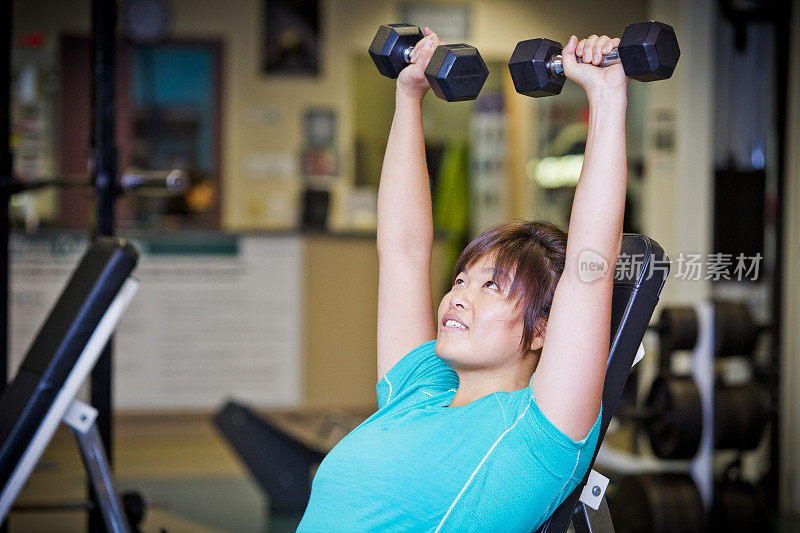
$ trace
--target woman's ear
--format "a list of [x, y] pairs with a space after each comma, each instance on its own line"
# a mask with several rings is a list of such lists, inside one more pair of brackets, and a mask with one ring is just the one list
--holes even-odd
[[532, 340], [531, 345], [530, 347], [531, 351], [538, 351], [542, 349], [544, 340], [544, 337], [536, 335]]
[[537, 329], [536, 334], [532, 339], [530, 347], [531, 351], [538, 351], [542, 349], [546, 332], [547, 326], [547, 322], [541, 322]]

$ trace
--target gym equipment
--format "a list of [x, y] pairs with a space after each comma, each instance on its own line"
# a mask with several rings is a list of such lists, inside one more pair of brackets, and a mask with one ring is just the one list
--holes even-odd
[[657, 330], [660, 338], [661, 354], [659, 377], [653, 382], [643, 409], [625, 415], [644, 423], [654, 454], [661, 459], [691, 459], [698, 453], [703, 431], [703, 400], [697, 381], [699, 375], [674, 377], [671, 371], [671, 357], [675, 350], [697, 350], [700, 328], [704, 327], [711, 339], [705, 342], [706, 347], [692, 357], [708, 355], [709, 397], [713, 394], [713, 401], [705, 405], [713, 410], [713, 420], [707, 420], [709, 425], [713, 422], [713, 449], [751, 450], [759, 445], [770, 416], [769, 401], [766, 393], [758, 384], [728, 385], [713, 378], [713, 358], [753, 354], [760, 332], [767, 328], [757, 326], [745, 303], [716, 301], [708, 304], [703, 327], [699, 311], [692, 307], [665, 308], [661, 314]]
[[769, 420], [769, 406], [767, 392], [753, 382], [741, 385], [725, 385], [717, 382], [714, 393], [714, 447], [718, 450], [729, 449], [741, 451], [754, 450], [760, 443]]
[[6, 2], [0, 6], [0, 34], [7, 36], [0, 40], [0, 87], [4, 88], [0, 92], [0, 394], [8, 380], [9, 362], [8, 348], [9, 340], [9, 234], [10, 230], [9, 215], [13, 169], [13, 162], [11, 150], [11, 98], [12, 41], [10, 37], [13, 33], [13, 2]]
[[689, 350], [693, 349], [697, 341], [698, 331], [698, 318], [694, 308], [690, 307], [669, 307], [662, 310], [657, 327], [661, 348], [661, 353], [669, 353], [679, 350]]
[[[603, 410], [598, 448], [607, 430], [667, 276], [667, 269], [656, 269], [650, 273], [650, 265], [654, 263], [669, 265], [666, 255], [657, 243], [643, 235], [624, 234], [620, 257], [642, 257], [641, 263], [632, 269], [622, 269], [625, 273], [622, 279], [615, 279], [612, 302], [610, 348], [603, 393]], [[215, 422], [275, 504], [294, 509], [301, 503], [304, 509], [310, 494], [310, 484], [306, 482], [306, 474], [321, 457], [315, 456], [320, 450], [313, 450], [257, 416], [243, 406], [228, 402], [217, 415]], [[602, 476], [591, 470], [585, 474], [582, 482], [555, 510], [537, 532], [542, 533], [565, 533], [571, 521], [577, 533], [593, 531], [613, 531], [607, 504], [604, 497], [606, 484], [602, 483]], [[592, 465], [597, 454], [595, 449]]]
[[[668, 258], [659, 244], [644, 235], [623, 234], [620, 257], [639, 257], [643, 259], [637, 267], [625, 272], [621, 279], [615, 279], [612, 298], [611, 335], [609, 358], [603, 392], [603, 410], [599, 440], [592, 459], [592, 465], [608, 428], [647, 327], [668, 274], [668, 268], [651, 269], [652, 264], [669, 265]], [[571, 520], [576, 532], [605, 531], [613, 530], [607, 504], [601, 513], [594, 512], [584, 501], [582, 494], [585, 489], [603, 494], [600, 488], [586, 483], [593, 470], [585, 475], [583, 482], [556, 509], [538, 531], [538, 533], [565, 533]]]
[[0, 524], [4, 519], [61, 421], [70, 427], [77, 440], [94, 494], [92, 510], [100, 510], [106, 531], [129, 532], [129, 524], [123, 516], [123, 506], [117, 494], [102, 440], [96, 423], [98, 410], [74, 398], [82, 384], [92, 371], [122, 315], [138, 289], [139, 282], [130, 276], [138, 261], [138, 252], [124, 240], [99, 236], [83, 257], [29, 349], [13, 381], [5, 387], [0, 400]]
[[138, 491], [129, 491], [121, 494], [121, 500], [127, 520], [132, 529], [136, 530], [144, 518], [149, 503]]
[[[753, 353], [760, 334], [769, 328], [756, 323], [747, 305], [741, 302], [714, 301], [714, 357], [725, 357], [737, 355], [749, 355]], [[693, 307], [669, 307], [662, 311], [658, 324], [654, 329], [658, 332], [661, 344], [661, 352], [669, 354], [678, 350], [692, 350], [697, 342], [698, 328], [698, 315]]]
[[243, 460], [264, 492], [269, 496], [270, 511], [274, 513], [302, 513], [308, 503], [313, 473], [326, 454], [312, 448], [261, 418], [248, 408], [230, 400], [214, 417], [214, 423]]
[[714, 301], [714, 340], [714, 351], [715, 357], [724, 357], [736, 355], [751, 355], [754, 351], [760, 334], [765, 328], [757, 325], [747, 305], [742, 302], [732, 302]]
[[[691, 459], [698, 452], [703, 430], [702, 403], [699, 390], [693, 379], [688, 376], [660, 376], [654, 380], [645, 403], [644, 411], [639, 417], [644, 423], [653, 453], [661, 459]], [[745, 451], [754, 450], [761, 441], [769, 418], [768, 394], [754, 383], [739, 385], [727, 385], [717, 382], [714, 391], [714, 449]]]
[[[633, 79], [646, 82], [667, 79], [672, 75], [680, 56], [680, 52], [674, 29], [666, 24], [654, 21], [645, 21], [628, 25], [624, 31], [618, 47], [603, 57], [599, 66], [605, 67], [621, 62], [626, 75]], [[561, 53], [563, 46], [558, 42], [547, 39], [538, 38], [519, 42], [516, 46], [509, 61], [509, 68], [516, 91], [527, 96], [538, 97], [550, 96], [560, 94], [566, 79], [563, 70]]]
[[764, 490], [759, 487], [744, 481], [729, 481], [715, 485], [715, 500], [711, 515], [711, 532], [736, 532], [747, 533], [766, 529], [765, 518], [769, 516], [769, 508]]
[[768, 500], [762, 487], [743, 480], [740, 474], [740, 461], [737, 459], [727, 467], [720, 480], [715, 483], [714, 500], [709, 514], [705, 510], [701, 494], [690, 475], [682, 473], [657, 473], [637, 474], [625, 477], [609, 493], [611, 515], [618, 533], [647, 533], [726, 532], [750, 532], [765, 529], [765, 518], [769, 513]]
[[[425, 75], [436, 96], [449, 102], [471, 100], [476, 99], [488, 76], [488, 69], [477, 49], [467, 44], [438, 45], [425, 71]], [[394, 80], [410, 62], [410, 54], [415, 44], [425, 36], [419, 27], [401, 23], [380, 26], [369, 48], [369, 54], [381, 74]]]
[[[167, 196], [180, 195], [186, 193], [190, 186], [190, 176], [185, 170], [175, 168], [169, 171], [153, 170], [144, 171], [129, 167], [120, 177], [120, 193], [134, 193], [151, 196]], [[14, 181], [11, 186], [11, 194], [35, 191], [50, 187], [63, 188], [87, 188], [92, 186], [87, 175], [66, 175], [54, 179], [46, 178], [22, 182]]]
[[645, 411], [649, 415], [645, 425], [653, 453], [661, 459], [689, 459], [695, 456], [699, 448], [703, 430], [702, 404], [699, 390], [692, 377], [683, 376], [679, 377], [659, 377], [654, 380], [645, 403]]
[[[727, 363], [720, 358], [754, 353], [758, 336], [765, 328], [757, 326], [744, 303], [711, 301], [699, 303], [692, 307], [668, 308], [663, 310], [656, 330], [661, 338], [661, 371], [654, 381], [642, 408], [633, 410], [631, 418], [638, 421], [647, 432], [653, 453], [661, 459], [691, 459], [687, 465], [691, 477], [659, 479], [657, 485], [653, 477], [640, 479], [631, 487], [620, 488], [620, 495], [610, 501], [621, 503], [611, 508], [616, 524], [626, 531], [688, 531], [695, 530], [728, 531], [751, 531], [764, 529], [764, 517], [768, 512], [764, 490], [731, 474], [739, 465], [744, 452], [756, 449], [761, 443], [771, 417], [770, 394], [757, 380], [734, 384], [724, 382], [714, 365]], [[672, 353], [678, 350], [691, 350], [691, 375], [675, 376], [671, 371]], [[713, 479], [720, 457], [716, 450], [732, 450], [736, 459], [721, 481]], [[689, 500], [699, 503], [710, 513], [710, 525], [702, 526], [695, 520], [696, 514], [688, 504]], [[663, 468], [677, 468], [674, 464]]]
[[616, 486], [610, 501], [611, 514], [617, 533], [705, 533], [708, 529], [708, 521], [701, 496], [693, 480], [689, 475], [680, 473], [659, 473], [655, 474], [637, 474], [625, 477]]
[[400, 73], [411, 61], [410, 54], [417, 42], [424, 38], [424, 34], [418, 26], [401, 23], [381, 25], [378, 30], [369, 48], [369, 54], [381, 74], [392, 79], [396, 79]]
[[[114, 203], [120, 191], [118, 180], [118, 162], [115, 135], [115, 72], [117, 13], [117, 0], [91, 0], [91, 19], [93, 72], [92, 95], [93, 150], [89, 183], [94, 189], [94, 226], [91, 231], [93, 237], [114, 235]], [[0, 393], [6, 390], [9, 359], [7, 351], [8, 325], [8, 281], [9, 203], [11, 195], [21, 189], [13, 180], [12, 158], [9, 148], [9, 97], [11, 57], [11, 39], [4, 39], [0, 49], [0, 85], [7, 90], [0, 91], [0, 179], [0, 288]], [[91, 379], [91, 403], [97, 411], [96, 425], [102, 445], [99, 451], [104, 451], [109, 467], [112, 463], [112, 401], [111, 382], [113, 357], [110, 344], [105, 349], [94, 367]], [[99, 514], [102, 505], [93, 483], [89, 485], [92, 504], [89, 514], [89, 531], [100, 531], [104, 526], [104, 517]], [[4, 35], [12, 35], [12, 3], [6, 2], [0, 18], [4, 25]]]
[[[691, 376], [660, 376], [654, 380], [646, 400], [642, 417], [653, 453], [661, 459], [692, 459], [698, 451], [703, 431], [702, 403], [699, 389]], [[769, 419], [768, 399], [764, 390], [754, 383], [739, 385], [727, 385], [717, 382], [714, 388], [714, 449], [745, 451], [754, 450], [760, 442]]]
[[716, 483], [714, 500], [711, 512], [711, 532], [750, 532], [765, 529], [765, 522], [764, 517], [769, 515], [769, 508], [767, 496], [762, 485], [754, 485], [742, 479], [741, 474], [741, 461], [736, 458], [725, 470], [720, 480]]

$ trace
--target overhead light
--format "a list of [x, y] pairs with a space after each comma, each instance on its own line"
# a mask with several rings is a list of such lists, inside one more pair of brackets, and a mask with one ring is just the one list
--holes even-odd
[[583, 154], [571, 154], [565, 156], [538, 158], [531, 159], [526, 166], [527, 177], [543, 188], [573, 187], [577, 185], [583, 163], [584, 158]]

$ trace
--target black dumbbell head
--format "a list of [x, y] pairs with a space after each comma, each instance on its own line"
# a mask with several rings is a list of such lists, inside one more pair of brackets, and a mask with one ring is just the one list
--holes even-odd
[[408, 65], [402, 53], [407, 49], [413, 46], [424, 37], [419, 27], [408, 24], [390, 24], [380, 26], [369, 48], [369, 53], [373, 61], [382, 75], [393, 79], [397, 77], [402, 69]]
[[560, 94], [566, 78], [555, 74], [548, 68], [547, 64], [552, 58], [561, 53], [563, 47], [560, 43], [548, 39], [538, 38], [519, 42], [515, 48], [509, 61], [509, 68], [516, 91], [521, 94], [536, 97], [556, 95]]
[[676, 36], [673, 28], [666, 24], [654, 21], [646, 21], [628, 25], [623, 33], [618, 49], [621, 62], [627, 76], [640, 81], [654, 81], [670, 78], [680, 57], [680, 52]]
[[441, 45], [436, 48], [426, 69], [425, 74], [436, 96], [449, 102], [476, 99], [488, 76], [488, 68], [476, 48], [466, 44], [453, 44], [449, 45]]

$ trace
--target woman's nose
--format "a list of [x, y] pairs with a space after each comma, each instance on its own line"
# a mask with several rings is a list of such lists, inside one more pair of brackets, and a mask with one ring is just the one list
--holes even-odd
[[450, 306], [453, 308], [459, 308], [463, 309], [468, 307], [471, 301], [471, 297], [467, 288], [463, 288], [459, 290], [454, 292], [450, 300]]

